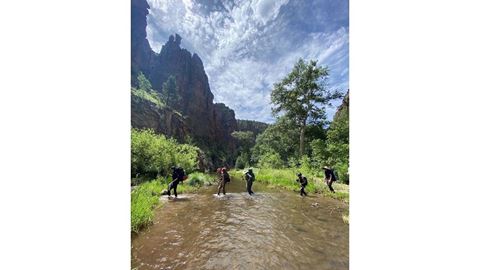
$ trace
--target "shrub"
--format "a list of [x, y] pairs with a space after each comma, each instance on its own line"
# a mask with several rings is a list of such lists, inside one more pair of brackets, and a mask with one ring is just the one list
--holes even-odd
[[195, 172], [190, 174], [188, 179], [185, 183], [191, 186], [199, 186], [210, 185], [214, 183], [215, 181], [215, 177], [211, 176], [210, 175], [198, 172]]
[[249, 161], [249, 157], [248, 153], [244, 152], [237, 158], [235, 164], [235, 168], [239, 169], [243, 169], [250, 166]]
[[259, 166], [262, 168], [273, 168], [278, 169], [283, 167], [283, 162], [279, 154], [275, 152], [268, 152], [260, 156], [259, 162]]
[[184, 168], [186, 172], [194, 170], [197, 166], [199, 149], [197, 147], [185, 144], [180, 144], [172, 139], [168, 139], [163, 135], [156, 134], [151, 130], [142, 130], [132, 129], [131, 138], [131, 170], [132, 176], [146, 176], [147, 179], [152, 179], [162, 175], [164, 176], [169, 174], [171, 166], [180, 166]]

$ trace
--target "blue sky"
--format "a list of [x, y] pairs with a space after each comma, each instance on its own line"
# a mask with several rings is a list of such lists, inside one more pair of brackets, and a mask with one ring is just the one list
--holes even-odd
[[[315, 1], [273, 0], [227, 0], [223, 1], [213, 0], [147, 0], [150, 5], [150, 13], [147, 18], [147, 37], [153, 50], [158, 52], [171, 34], [176, 33], [182, 36], [182, 47], [198, 54], [203, 61], [215, 102], [221, 102], [235, 110], [237, 119], [248, 119], [272, 123], [274, 120], [271, 115], [270, 94], [273, 84], [283, 78], [292, 68], [295, 62], [301, 57], [307, 60], [316, 59], [320, 65], [327, 65], [330, 70], [329, 87], [345, 92], [349, 87], [349, 25], [348, 0], [319, 0]], [[336, 107], [326, 109], [330, 120], [336, 109]], [[333, 105], [340, 105], [340, 100]]]

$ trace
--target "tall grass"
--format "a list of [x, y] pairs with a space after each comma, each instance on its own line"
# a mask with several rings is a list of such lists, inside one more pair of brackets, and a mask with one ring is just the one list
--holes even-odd
[[159, 204], [159, 197], [162, 190], [162, 186], [166, 186], [166, 184], [162, 184], [157, 181], [153, 181], [149, 182], [146, 182], [136, 187], [131, 194], [131, 230], [135, 232], [139, 232], [142, 228], [148, 225], [153, 222], [153, 210], [155, 206]]

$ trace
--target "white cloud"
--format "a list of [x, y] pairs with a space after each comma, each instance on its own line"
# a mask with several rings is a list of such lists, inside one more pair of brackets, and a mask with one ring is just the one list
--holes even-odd
[[176, 1], [172, 0], [161, 1], [157, 0], [148, 0], [151, 8], [148, 18], [147, 37], [153, 49], [158, 52], [171, 34], [178, 33], [183, 37], [181, 45], [193, 53], [196, 52], [202, 58], [216, 102], [222, 102], [236, 111], [237, 118], [271, 122], [270, 107], [270, 92], [273, 85], [290, 71], [296, 61], [301, 57], [305, 59], [317, 59], [320, 65], [328, 65], [331, 71], [334, 86], [348, 87], [348, 28], [340, 27], [328, 32], [298, 31], [289, 28], [289, 23], [279, 16], [282, 8], [288, 4], [289, 0], [255, 0], [226, 2], [222, 8], [206, 10], [202, 4], [189, 0]]

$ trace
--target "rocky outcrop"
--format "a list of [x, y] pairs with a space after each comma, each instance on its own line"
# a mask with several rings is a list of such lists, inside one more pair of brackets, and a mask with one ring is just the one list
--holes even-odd
[[268, 126], [268, 124], [262, 122], [251, 120], [237, 120], [237, 131], [250, 131], [256, 136], [264, 131]]
[[191, 135], [191, 131], [187, 125], [185, 119], [178, 113], [167, 107], [163, 108], [160, 108], [155, 104], [149, 101], [132, 95], [131, 104], [131, 123], [133, 128], [144, 129], [148, 128], [154, 130], [155, 133], [160, 133], [170, 137], [180, 138], [180, 142], [184, 142], [184, 139]]
[[346, 115], [346, 116], [348, 120], [349, 112], [349, 90], [347, 90], [347, 92], [344, 97], [341, 105], [338, 107], [336, 112], [333, 118], [333, 122], [334, 121], [341, 116]]
[[153, 53], [146, 37], [147, 16], [149, 7], [148, 3], [144, 0], [132, 0], [131, 3], [131, 64], [132, 84], [135, 84], [135, 80], [136, 76], [140, 70], [145, 70], [145, 68], [149, 66], [151, 57]]
[[132, 0], [131, 14], [132, 18], [131, 35], [132, 40], [131, 63], [132, 86], [136, 87], [136, 78], [141, 71], [150, 82], [153, 89], [161, 93], [162, 85], [170, 76], [175, 77], [178, 88], [178, 101], [170, 107], [181, 114], [180, 118], [165, 111], [154, 110], [150, 107], [141, 108], [145, 103], [132, 100], [132, 126], [138, 128], [151, 128], [160, 133], [175, 137], [180, 141], [184, 140], [187, 135], [191, 136], [195, 143], [211, 156], [215, 166], [220, 165], [233, 165], [233, 155], [235, 155], [235, 142], [231, 134], [237, 127], [234, 111], [223, 104], [213, 104], [214, 97], [210, 89], [207, 76], [201, 59], [196, 53], [192, 54], [187, 50], [181, 47], [181, 37], [177, 34], [170, 36], [169, 40], [162, 47], [160, 53], [155, 53], [151, 48], [146, 37], [147, 16], [149, 7], [145, 0]]
[[214, 125], [215, 135], [214, 133], [215, 140], [225, 146], [227, 150], [232, 152], [235, 151], [235, 144], [231, 134], [233, 132], [237, 129], [237, 124], [234, 111], [222, 103], [214, 104], [214, 109], [213, 113], [214, 117]]

